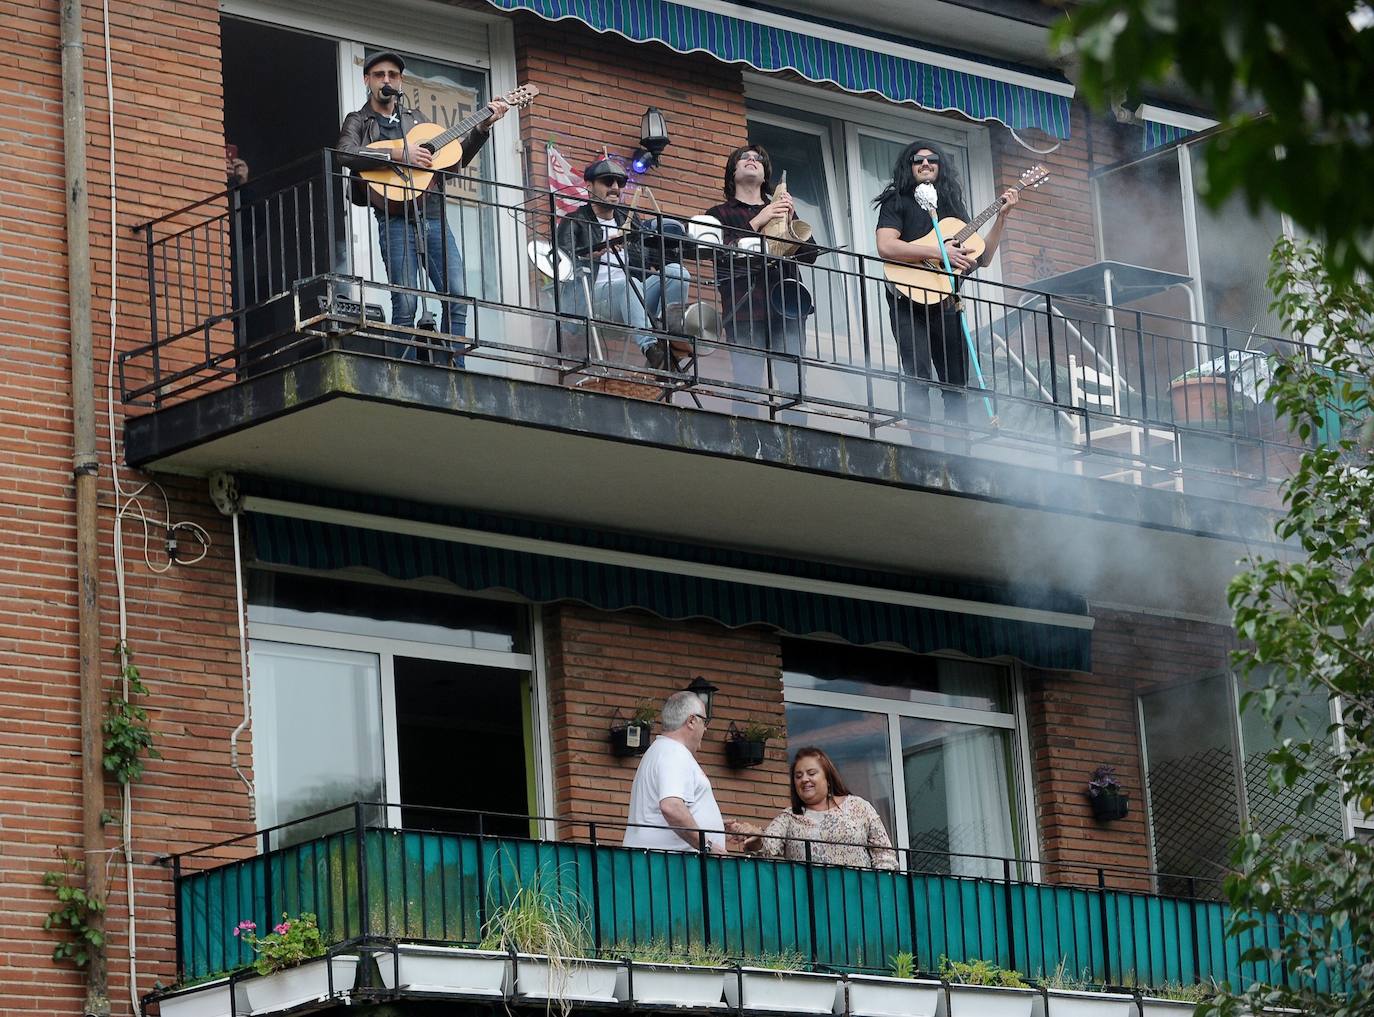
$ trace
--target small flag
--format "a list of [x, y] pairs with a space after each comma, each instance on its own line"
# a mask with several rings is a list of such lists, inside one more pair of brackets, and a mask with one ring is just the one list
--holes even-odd
[[556, 206], [560, 215], [568, 215], [575, 211], [587, 200], [588, 196], [579, 174], [553, 144], [549, 143], [547, 147], [547, 172], [550, 189], [557, 195]]

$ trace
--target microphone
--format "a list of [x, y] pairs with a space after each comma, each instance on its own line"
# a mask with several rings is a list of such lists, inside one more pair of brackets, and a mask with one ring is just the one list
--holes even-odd
[[401, 91], [387, 84], [380, 86], [379, 93], [383, 98], [392, 98], [402, 95]]
[[938, 198], [935, 187], [928, 183], [923, 183], [916, 186], [914, 197], [918, 204], [926, 211], [933, 214], [936, 209]]

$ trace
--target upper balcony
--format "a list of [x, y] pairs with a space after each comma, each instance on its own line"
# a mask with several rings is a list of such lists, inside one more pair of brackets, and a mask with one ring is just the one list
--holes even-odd
[[[996, 530], [1016, 525], [1013, 507], [1064, 516], [1052, 558], [1083, 546], [1096, 526], [1105, 550], [1118, 526], [1224, 538], [1216, 563], [1233, 562], [1236, 542], [1272, 541], [1267, 511], [1302, 448], [1264, 399], [1270, 353], [1310, 353], [1294, 342], [1086, 299], [1083, 292], [1139, 298], [1181, 282], [1165, 273], [1111, 264], [1061, 278], [1053, 293], [977, 280], [962, 286], [967, 345], [977, 349], [967, 389], [904, 373], [881, 260], [853, 251], [825, 249], [782, 285], [781, 258], [705, 241], [680, 242], [667, 227], [649, 244], [655, 267], [644, 285], [671, 290], [675, 261], [690, 275], [685, 309], [631, 330], [593, 298], [570, 255], [550, 243], [558, 217], [552, 194], [454, 176], [443, 213], [462, 253], [465, 295], [438, 294], [390, 282], [381, 257], [384, 238], [414, 228], [413, 202], [380, 212], [349, 205], [347, 178], [329, 151], [287, 185], [217, 195], [143, 226], [150, 291], [149, 338], [118, 358], [129, 462], [137, 466], [201, 475], [229, 468], [431, 501], [529, 511], [556, 488], [567, 518], [636, 530], [651, 518], [678, 536], [893, 564], [890, 540], [868, 549], [849, 524], [861, 512], [881, 534], [885, 523], [957, 511]], [[764, 285], [755, 300], [793, 314], [802, 342], [792, 350], [775, 335], [772, 355], [739, 341], [722, 317], [715, 265], [749, 260]], [[805, 532], [745, 527], [720, 518], [721, 499], [787, 498], [810, 507]], [[643, 501], [627, 516], [605, 511], [605, 478], [632, 479]], [[673, 365], [650, 368], [638, 346], [649, 338], [671, 342]], [[416, 327], [388, 323], [397, 297], [419, 301]], [[927, 546], [925, 568], [967, 570]], [[680, 490], [684, 456], [693, 456], [694, 491]], [[433, 455], [436, 449], [459, 450], [452, 469]], [[786, 468], [787, 474], [741, 467], [751, 462]], [[875, 498], [874, 482], [899, 496]]]

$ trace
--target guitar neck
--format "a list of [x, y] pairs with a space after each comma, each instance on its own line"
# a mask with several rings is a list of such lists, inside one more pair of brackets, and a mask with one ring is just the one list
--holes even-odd
[[434, 151], [438, 151], [453, 142], [462, 138], [470, 131], [485, 121], [490, 114], [490, 105], [485, 105], [456, 125], [431, 139], [426, 144]]
[[[1000, 196], [970, 222], [954, 237], [954, 241], [960, 244], [976, 233], [981, 226], [998, 213], [1002, 206]], [[1024, 181], [1018, 181], [1014, 186], [1018, 192], [1026, 187]]]

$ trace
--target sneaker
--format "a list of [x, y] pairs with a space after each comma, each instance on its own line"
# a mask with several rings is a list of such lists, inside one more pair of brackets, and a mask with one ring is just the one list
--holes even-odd
[[643, 349], [648, 366], [653, 369], [665, 371], [673, 369], [665, 344], [660, 341], [655, 341]]

